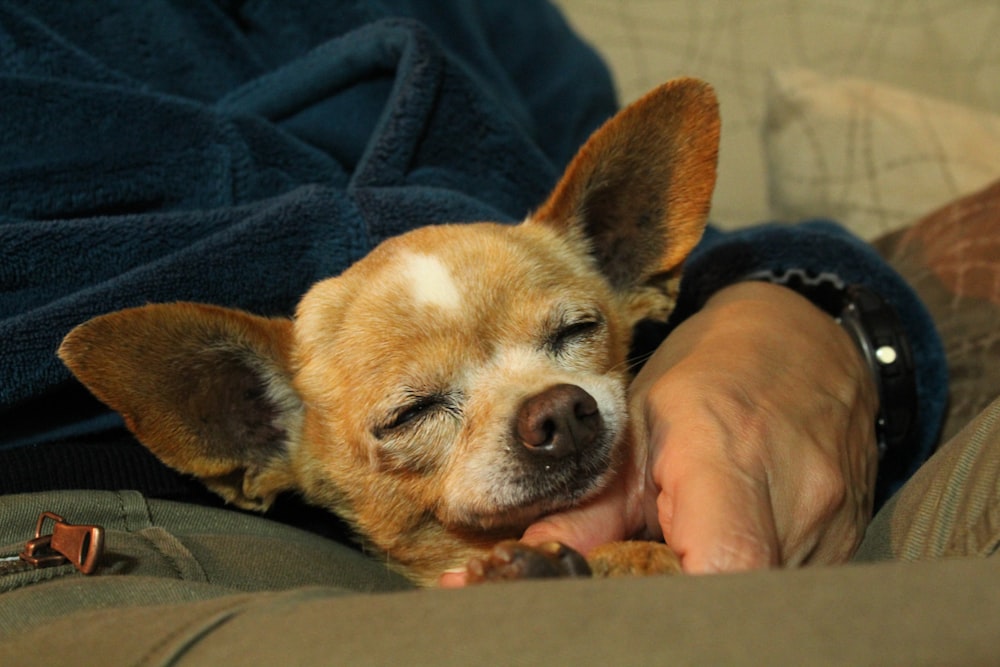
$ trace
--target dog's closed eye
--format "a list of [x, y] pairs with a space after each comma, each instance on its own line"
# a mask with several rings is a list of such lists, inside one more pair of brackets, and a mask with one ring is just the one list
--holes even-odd
[[442, 400], [440, 396], [433, 396], [419, 397], [415, 402], [400, 408], [397, 412], [388, 426], [388, 428], [392, 430], [401, 428], [421, 418], [426, 416], [435, 409], [441, 406]]
[[404, 393], [396, 408], [388, 409], [382, 420], [372, 428], [371, 432], [377, 441], [375, 452], [377, 463], [382, 469], [402, 471], [423, 475], [431, 473], [441, 464], [443, 453], [454, 436], [462, 417], [461, 392], [435, 391], [418, 392], [414, 391]]
[[551, 353], [558, 355], [564, 352], [574, 344], [588, 339], [598, 333], [603, 324], [603, 319], [598, 315], [587, 315], [561, 324], [546, 340], [546, 347]]
[[374, 435], [381, 440], [388, 436], [410, 427], [416, 426], [422, 421], [443, 411], [450, 414], [457, 414], [458, 408], [455, 398], [447, 393], [432, 393], [421, 395], [413, 395], [411, 400], [397, 407], [383, 423], [374, 429]]

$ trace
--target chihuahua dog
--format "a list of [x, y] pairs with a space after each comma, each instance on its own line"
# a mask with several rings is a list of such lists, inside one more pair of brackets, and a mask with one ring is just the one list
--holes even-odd
[[293, 319], [270, 319], [216, 306], [188, 303], [154, 304], [103, 315], [78, 326], [64, 339], [58, 354], [77, 377], [104, 403], [121, 413], [130, 431], [164, 463], [199, 480], [240, 508], [265, 510], [279, 493], [290, 491], [348, 520], [364, 544], [418, 584], [432, 585], [444, 571], [466, 567], [472, 580], [577, 574], [677, 572], [678, 560], [663, 543], [619, 542], [599, 548], [587, 561], [562, 545], [525, 546], [515, 540], [537, 519], [586, 502], [600, 493], [642, 440], [629, 419], [627, 355], [635, 325], [643, 319], [665, 320], [675, 303], [682, 263], [703, 233], [715, 180], [719, 131], [717, 100], [707, 83], [680, 78], [659, 87], [609, 120], [583, 146], [546, 202], [521, 224], [477, 223], [428, 226], [387, 240], [342, 274], [315, 284], [304, 296]]

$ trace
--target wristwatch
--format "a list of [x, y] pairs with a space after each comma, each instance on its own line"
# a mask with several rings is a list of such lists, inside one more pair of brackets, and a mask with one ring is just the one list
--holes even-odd
[[880, 472], [894, 477], [912, 454], [918, 434], [918, 410], [915, 368], [907, 334], [895, 309], [876, 292], [860, 284], [847, 285], [837, 275], [830, 273], [812, 273], [799, 269], [781, 271], [763, 271], [752, 273], [745, 279], [763, 281], [785, 286], [802, 295], [835, 319], [851, 337], [872, 374], [878, 391], [879, 409], [875, 425], [880, 462]]

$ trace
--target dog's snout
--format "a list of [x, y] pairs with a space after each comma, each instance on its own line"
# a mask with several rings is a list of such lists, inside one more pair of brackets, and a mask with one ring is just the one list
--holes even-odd
[[515, 428], [515, 435], [528, 451], [535, 455], [554, 458], [562, 458], [591, 446], [598, 436], [601, 426], [601, 418], [597, 402], [590, 394], [578, 386], [570, 384], [559, 384], [551, 387], [525, 400], [518, 411]]

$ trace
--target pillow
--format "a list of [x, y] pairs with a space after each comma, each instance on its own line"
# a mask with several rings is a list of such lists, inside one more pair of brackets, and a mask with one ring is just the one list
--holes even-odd
[[837, 220], [863, 238], [870, 239], [905, 225], [942, 203], [983, 186], [1000, 176], [1000, 116], [908, 92], [897, 88], [860, 79], [827, 77], [802, 68], [771, 71], [764, 128], [764, 146], [772, 216], [787, 221], [823, 216]]
[[943, 339], [950, 375], [950, 401], [942, 435], [943, 443], [969, 422], [1000, 394], [1000, 180], [982, 190], [956, 200], [925, 217], [910, 227], [890, 234], [875, 241], [875, 246], [915, 289], [929, 308]]

